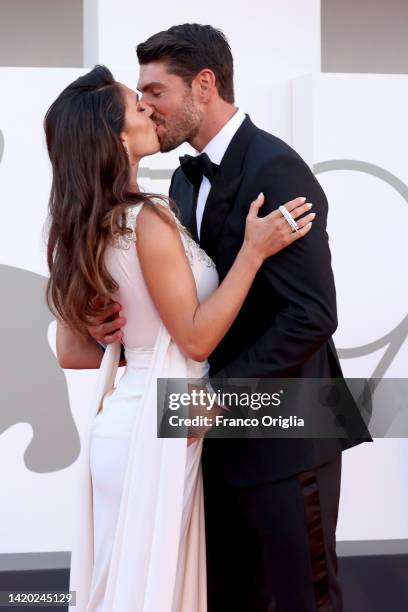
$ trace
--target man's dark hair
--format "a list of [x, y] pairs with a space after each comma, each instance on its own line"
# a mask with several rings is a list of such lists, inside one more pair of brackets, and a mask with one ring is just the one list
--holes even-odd
[[146, 64], [157, 61], [167, 61], [169, 73], [180, 75], [189, 86], [197, 74], [204, 69], [210, 69], [214, 72], [216, 79], [216, 87], [221, 98], [229, 103], [234, 103], [233, 68], [233, 59], [228, 41], [222, 32], [209, 25], [191, 24], [185, 24], [172, 27], [167, 30], [157, 33], [138, 45], [136, 50], [140, 65]]

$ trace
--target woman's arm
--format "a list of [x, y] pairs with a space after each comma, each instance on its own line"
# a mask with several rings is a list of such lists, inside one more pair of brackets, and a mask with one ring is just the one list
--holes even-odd
[[274, 313], [269, 324], [255, 342], [237, 354], [233, 360], [216, 373], [219, 378], [240, 377], [244, 371], [247, 378], [269, 376], [281, 378], [298, 376], [299, 368], [329, 340], [336, 330], [337, 321], [336, 293], [331, 262], [331, 255], [327, 230], [328, 203], [324, 191], [306, 163], [298, 157], [289, 154], [278, 163], [265, 168], [255, 179], [264, 187], [267, 198], [265, 208], [270, 211], [274, 203], [288, 200], [295, 193], [304, 193], [313, 203], [317, 216], [311, 232], [291, 247], [290, 253], [284, 250], [262, 267], [262, 278], [264, 286], [269, 287], [280, 303], [279, 311]]
[[[275, 211], [262, 218], [258, 217], [257, 213], [264, 200], [261, 195], [251, 206], [247, 219], [244, 242], [231, 269], [221, 284], [210, 297], [200, 303], [198, 299], [194, 277], [186, 256], [178, 229], [162, 220], [149, 206], [144, 206], [139, 214], [136, 226], [136, 245], [143, 274], [148, 289], [161, 318], [174, 340], [187, 356], [197, 361], [203, 361], [208, 357], [224, 336], [237, 316], [259, 268], [265, 259], [309, 232], [313, 215], [304, 216], [298, 223], [302, 230], [293, 233], [279, 211]], [[286, 205], [295, 218], [306, 212], [310, 211], [310, 205], [304, 203], [304, 198], [298, 198]]]

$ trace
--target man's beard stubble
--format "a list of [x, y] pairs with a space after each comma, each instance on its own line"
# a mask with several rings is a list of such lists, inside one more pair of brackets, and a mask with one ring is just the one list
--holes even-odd
[[187, 93], [183, 100], [183, 103], [179, 110], [175, 112], [172, 116], [166, 119], [155, 113], [153, 114], [152, 119], [159, 125], [164, 125], [165, 132], [160, 138], [159, 134], [160, 150], [163, 153], [173, 150], [185, 142], [191, 142], [195, 137], [199, 131], [202, 121], [202, 113], [194, 104], [191, 94]]

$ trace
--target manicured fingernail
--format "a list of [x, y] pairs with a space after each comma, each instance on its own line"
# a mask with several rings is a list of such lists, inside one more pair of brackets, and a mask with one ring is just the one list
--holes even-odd
[[260, 192], [257, 198], [258, 199], [263, 196], [264, 196], [263, 192]]
[[307, 203], [307, 207], [310, 209], [313, 205], [312, 203]]
[[303, 204], [306, 200], [306, 197], [301, 197], [300, 199]]
[[307, 226], [308, 230], [312, 225], [312, 224], [310, 221]]
[[316, 215], [316, 213], [311, 213], [312, 218], [314, 219]]

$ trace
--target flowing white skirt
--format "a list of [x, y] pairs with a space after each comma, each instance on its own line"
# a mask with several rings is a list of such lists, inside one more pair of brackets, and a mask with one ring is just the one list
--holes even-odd
[[155, 389], [157, 377], [185, 377], [188, 371], [181, 355], [163, 328], [153, 354], [127, 354], [128, 365], [117, 387], [104, 389], [103, 410], [90, 418], [88, 445], [83, 460], [83, 494], [78, 506], [78, 524], [75, 531], [71, 566], [70, 589], [77, 590], [77, 604], [75, 608], [78, 612], [196, 612], [206, 612], [205, 538], [201, 464], [202, 440], [186, 448], [186, 439], [161, 439], [156, 436], [157, 418]]
[[[94, 566], [91, 589], [91, 593], [88, 609], [93, 612], [103, 612], [104, 595], [106, 587], [108, 574], [119, 510], [120, 500], [129, 450], [129, 437], [112, 437], [93, 434], [91, 445], [91, 468], [93, 484], [94, 534]], [[172, 608], [173, 612], [178, 612], [180, 591], [187, 572], [184, 543], [191, 514], [195, 488], [198, 483], [197, 477], [200, 464], [201, 441], [192, 445], [187, 449], [186, 472], [183, 507], [183, 524], [176, 578], [174, 601]], [[137, 581], [137, 568], [129, 568], [129, 573]], [[140, 504], [144, 503], [141, 497]], [[192, 566], [190, 570], [195, 571]]]

